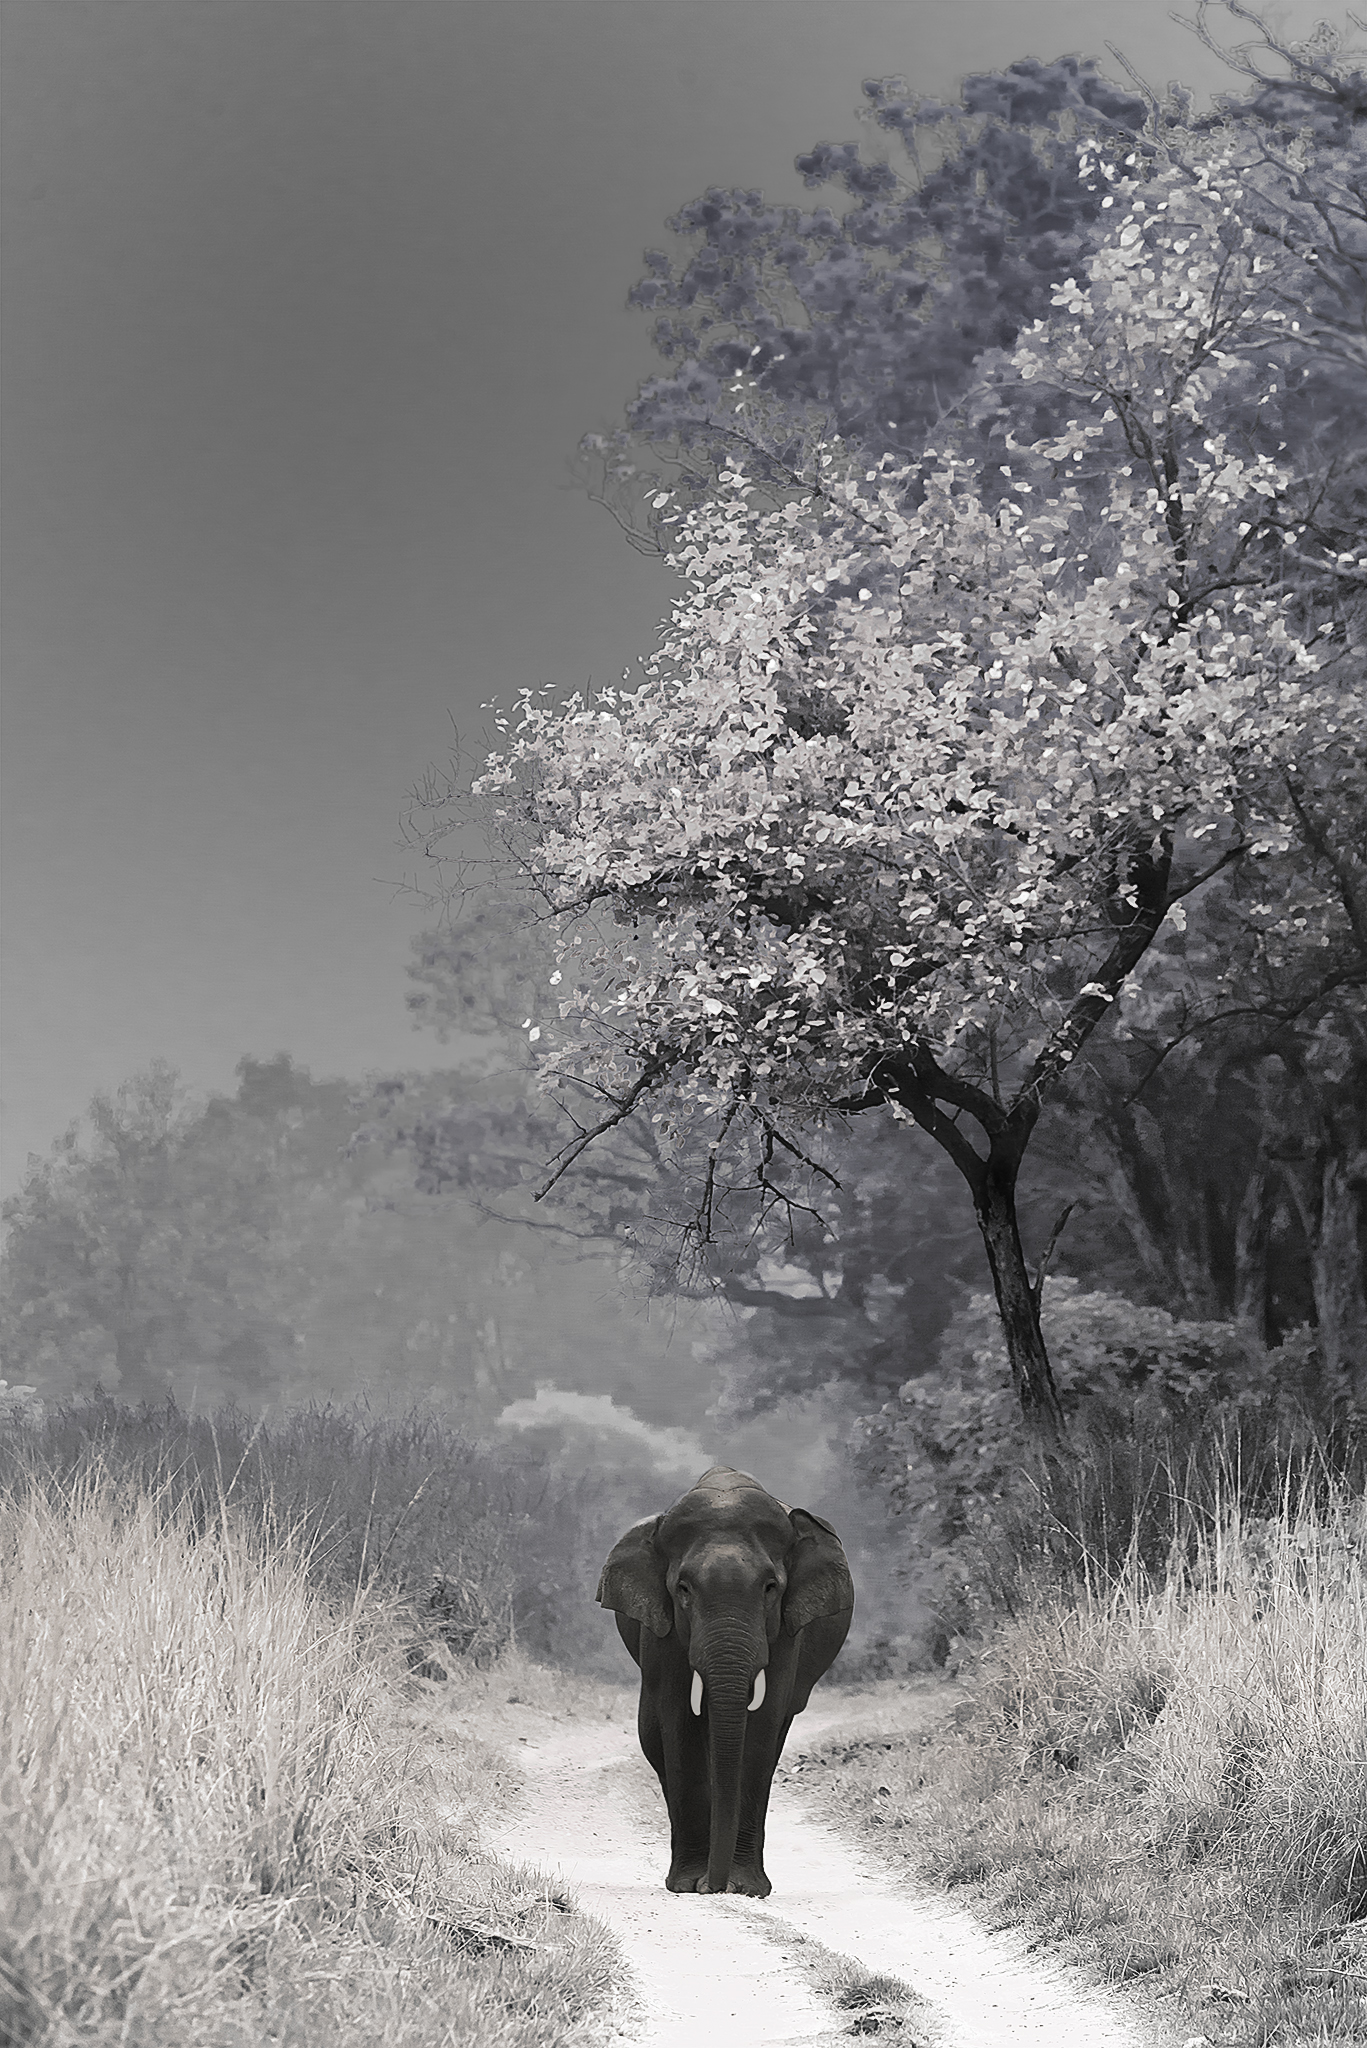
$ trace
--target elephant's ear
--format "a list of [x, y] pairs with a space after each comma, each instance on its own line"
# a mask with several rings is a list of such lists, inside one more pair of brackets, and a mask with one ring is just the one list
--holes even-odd
[[852, 1609], [854, 1602], [853, 1584], [842, 1545], [830, 1524], [806, 1510], [798, 1508], [789, 1511], [796, 1538], [788, 1562], [788, 1580], [784, 1603], [784, 1626], [794, 1636], [812, 1620]]
[[605, 1607], [628, 1616], [649, 1627], [658, 1638], [670, 1635], [673, 1617], [666, 1589], [664, 1561], [653, 1542], [661, 1517], [657, 1516], [642, 1520], [631, 1527], [610, 1552], [599, 1581], [596, 1598]]

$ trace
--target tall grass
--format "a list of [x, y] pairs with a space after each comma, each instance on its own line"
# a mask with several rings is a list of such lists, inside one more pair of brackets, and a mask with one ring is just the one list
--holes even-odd
[[525, 1929], [527, 1883], [477, 1864], [477, 1809], [490, 1795], [478, 1772], [448, 1829], [433, 1821], [440, 1793], [396, 1718], [398, 1658], [383, 1612], [363, 1600], [330, 1603], [310, 1579], [309, 1537], [286, 1523], [176, 1493], [153, 1475], [89, 1458], [63, 1480], [31, 1470], [15, 1472], [0, 1505], [0, 2010], [10, 2040], [199, 2044], [318, 2040], [326, 2030], [342, 2042], [547, 2044], [584, 2035], [613, 1980], [610, 1947], [589, 1922], [539, 1909], [567, 1929], [522, 1968], [464, 1961], [450, 1943], [465, 1888], [486, 1901], [491, 1884]]
[[1136, 1407], [1127, 1415], [1073, 1423], [1073, 1447], [1062, 1456], [1017, 1444], [1010, 1474], [963, 1516], [951, 1550], [939, 1552], [939, 1609], [947, 1628], [972, 1632], [1053, 1586], [1063, 1599], [1134, 1574], [1136, 1566], [1160, 1581], [1175, 1562], [1192, 1561], [1236, 1501], [1244, 1520], [1277, 1519], [1290, 1499], [1334, 1485], [1347, 1496], [1367, 1489], [1367, 1420], [1279, 1397], [1220, 1403], [1181, 1416]]
[[1076, 1499], [1096, 1505], [1093, 1479], [1067, 1474], [1053, 1497], [1039, 1496], [1009, 1586], [1001, 1553], [994, 1557], [1008, 1605], [960, 1678], [967, 1695], [937, 1736], [912, 1746], [881, 1742], [833, 1750], [821, 1771], [805, 1773], [834, 1815], [858, 1821], [899, 1860], [943, 1884], [977, 1884], [991, 1917], [1080, 1945], [1081, 1955], [1113, 1979], [1139, 1978], [1180, 2003], [1182, 2032], [1227, 2038], [1232, 2007], [1239, 2041], [1335, 2044], [1367, 2040], [1367, 1505], [1363, 1491], [1308, 1452], [1247, 1476], [1216, 1439], [1200, 1458], [1152, 1475], [1126, 1530], [1113, 1516], [1094, 1549]]
[[1214, 1852], [1255, 1874], [1263, 1893], [1340, 1909], [1349, 1918], [1367, 1910], [1367, 1504], [1360, 1495], [1304, 1477], [1287, 1481], [1275, 1512], [1255, 1514], [1231, 1488], [1207, 1527], [1197, 1519], [1175, 1539], [1163, 1571], [1147, 1568], [1135, 1549], [1113, 1580], [1093, 1578], [1070, 1600], [1051, 1590], [1024, 1604], [997, 1644], [978, 1707], [1015, 1746], [1017, 1767], [1049, 1762], [1070, 1770], [1116, 1769], [1133, 1794], [1135, 1827], [1150, 1846], [1192, 1861]]
[[375, 1413], [364, 1404], [299, 1407], [259, 1421], [230, 1406], [193, 1416], [169, 1404], [135, 1409], [100, 1396], [50, 1409], [34, 1428], [0, 1433], [0, 1486], [37, 1471], [60, 1490], [78, 1482], [93, 1464], [140, 1478], [162, 1498], [182, 1506], [196, 1528], [212, 1525], [225, 1499], [260, 1531], [291, 1527], [308, 1578], [331, 1598], [346, 1600], [357, 1589], [403, 1601], [459, 1654], [491, 1658], [513, 1640], [535, 1657], [587, 1672], [619, 1675], [620, 1647], [592, 1597], [602, 1559], [624, 1526], [642, 1512], [628, 1475], [571, 1478], [517, 1447], [478, 1442], [433, 1409]]

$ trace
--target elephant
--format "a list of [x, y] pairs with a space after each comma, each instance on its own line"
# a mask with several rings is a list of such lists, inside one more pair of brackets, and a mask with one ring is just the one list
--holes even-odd
[[764, 1899], [772, 1889], [763, 1861], [765, 1823], [772, 1778], [794, 1716], [806, 1707], [813, 1685], [836, 1659], [854, 1614], [854, 1588], [844, 1550], [831, 1524], [802, 1508], [788, 1509], [749, 1474], [715, 1465], [666, 1512], [634, 1524], [608, 1554], [597, 1592], [641, 1674], [638, 1732], [642, 1750], [660, 1780], [671, 1824], [671, 1858], [665, 1886], [672, 1892], [731, 1892]]

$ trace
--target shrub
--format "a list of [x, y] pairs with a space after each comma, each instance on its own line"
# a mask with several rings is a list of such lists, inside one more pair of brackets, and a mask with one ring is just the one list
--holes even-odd
[[996, 1617], [983, 1648], [960, 1675], [961, 1696], [952, 1713], [929, 1733], [835, 1743], [802, 1774], [833, 1821], [859, 1824], [892, 1862], [943, 1885], [972, 1884], [993, 1925], [1025, 1924], [1032, 1947], [1051, 1940], [1113, 1982], [1143, 1979], [1145, 2008], [1165, 2012], [1180, 2037], [1228, 2039], [1233, 2005], [1239, 2041], [1335, 2045], [1367, 2041], [1367, 1513], [1362, 1487], [1342, 1485], [1313, 1464], [1253, 1510], [1237, 1496], [1234, 1469], [1209, 1458], [1209, 1493], [1182, 1510], [1183, 1474], [1166, 1476], [1174, 1506], [1170, 1550], [1151, 1567], [1133, 1549], [1109, 1581], [1022, 1568], [1014, 1582], [1014, 1615]]
[[1046, 1284], [1042, 1322], [1072, 1439], [1072, 1455], [1046, 1464], [1022, 1445], [1019, 1412], [992, 1297], [976, 1296], [947, 1329], [932, 1372], [904, 1383], [897, 1400], [864, 1422], [860, 1462], [898, 1514], [920, 1573], [959, 1625], [975, 1610], [1011, 1603], [1013, 1582], [1022, 1563], [1072, 1576], [1112, 1578], [1135, 1544], [1145, 1564], [1164, 1556], [1181, 1513], [1198, 1497], [1211, 1509], [1220, 1472], [1233, 1468], [1246, 1499], [1273, 1503], [1289, 1469], [1317, 1458], [1345, 1471], [1358, 1454], [1361, 1433], [1352, 1418], [1336, 1418], [1320, 1382], [1310, 1333], [1301, 1331], [1270, 1352], [1239, 1324], [1177, 1320], [1167, 1312], [1061, 1278]]
[[36, 1388], [26, 1385], [13, 1386], [6, 1380], [0, 1377], [0, 1431], [39, 1427], [45, 1414], [45, 1405], [39, 1397]]

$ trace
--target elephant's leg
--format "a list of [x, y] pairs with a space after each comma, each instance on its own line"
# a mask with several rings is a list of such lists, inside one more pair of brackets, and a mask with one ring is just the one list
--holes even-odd
[[[785, 1716], [778, 1732], [772, 1761], [758, 1762], [754, 1779], [748, 1790], [747, 1803], [738, 1840], [737, 1863], [733, 1874], [754, 1882], [753, 1896], [768, 1897], [772, 1887], [764, 1866], [764, 1846], [767, 1811], [772, 1785], [772, 1777], [792, 1723], [792, 1716]], [[732, 1886], [739, 1891], [743, 1887], [738, 1884]]]
[[668, 1761], [666, 1791], [671, 1831], [671, 1859], [666, 1881], [667, 1889], [681, 1893], [698, 1891], [705, 1879], [710, 1854], [711, 1808], [707, 1754], [701, 1741], [685, 1741]]
[[667, 1738], [664, 1720], [652, 1705], [648, 1710], [644, 1693], [637, 1727], [642, 1750], [659, 1781], [669, 1815], [671, 1834], [670, 1889], [695, 1890], [695, 1880], [707, 1867], [710, 1832], [710, 1796], [705, 1746], [701, 1734], [684, 1727], [672, 1730]]
[[710, 1790], [706, 1743], [701, 1721], [692, 1715], [688, 1699], [692, 1675], [683, 1656], [667, 1644], [654, 1652], [643, 1645], [643, 1679], [638, 1728], [642, 1749], [660, 1781], [670, 1821], [671, 1851], [666, 1887], [675, 1892], [693, 1892], [707, 1870], [710, 1842]]
[[737, 1843], [728, 1890], [743, 1895], [764, 1898], [770, 1894], [772, 1886], [764, 1866], [765, 1827], [773, 1774], [777, 1760], [773, 1732], [756, 1730], [754, 1736], [748, 1736], [743, 1771]]
[[765, 1827], [773, 1774], [797, 1712], [805, 1708], [813, 1685], [834, 1660], [848, 1632], [851, 1616], [848, 1610], [810, 1622], [796, 1641], [782, 1638], [773, 1647], [764, 1704], [753, 1717], [747, 1732], [737, 1846], [729, 1889], [747, 1895], [767, 1898], [772, 1888], [763, 1861]]
[[664, 1742], [657, 1709], [643, 1683], [638, 1710], [638, 1736], [643, 1753], [657, 1776], [667, 1800], [667, 1789]]

